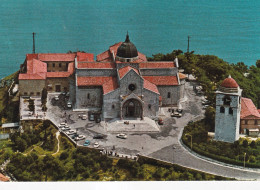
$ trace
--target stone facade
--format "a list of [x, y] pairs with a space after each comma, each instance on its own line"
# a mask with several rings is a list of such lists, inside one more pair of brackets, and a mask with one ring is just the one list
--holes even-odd
[[20, 96], [41, 96], [41, 93], [44, 87], [45, 87], [46, 81], [44, 80], [21, 80], [19, 81], [20, 91]]
[[47, 78], [46, 81], [47, 90], [50, 92], [68, 92], [69, 90], [69, 78]]
[[[216, 106], [215, 127], [215, 139], [219, 141], [229, 142], [233, 142], [239, 139], [240, 118], [240, 114], [241, 108], [240, 103], [241, 93], [239, 94], [223, 94], [219, 92], [218, 92], [216, 96]], [[224, 102], [225, 98], [230, 98], [230, 103], [228, 104]]]

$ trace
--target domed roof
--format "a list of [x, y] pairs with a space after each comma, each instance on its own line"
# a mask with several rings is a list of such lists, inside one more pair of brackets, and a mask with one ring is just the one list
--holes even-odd
[[231, 78], [230, 74], [229, 77], [224, 80], [221, 85], [221, 87], [230, 88], [238, 88], [239, 86], [236, 81], [232, 78]]
[[128, 33], [127, 33], [125, 42], [122, 43], [117, 50], [117, 56], [123, 58], [133, 58], [138, 56], [138, 52], [135, 46], [132, 42], [130, 42]]

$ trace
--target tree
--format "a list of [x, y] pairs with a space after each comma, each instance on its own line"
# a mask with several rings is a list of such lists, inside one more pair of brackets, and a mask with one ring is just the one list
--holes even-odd
[[46, 104], [47, 102], [47, 97], [48, 93], [46, 87], [44, 87], [42, 91], [41, 100], [42, 106], [42, 110], [45, 111], [47, 110]]
[[257, 60], [256, 63], [256, 67], [259, 68], [260, 68], [260, 60]]
[[245, 140], [243, 140], [243, 147], [246, 148], [248, 147], [248, 142], [245, 138]]
[[34, 99], [29, 99], [29, 105], [28, 106], [29, 110], [33, 112], [34, 115], [35, 111], [35, 108]]
[[252, 148], [256, 148], [256, 142], [253, 140], [250, 144], [251, 149]]

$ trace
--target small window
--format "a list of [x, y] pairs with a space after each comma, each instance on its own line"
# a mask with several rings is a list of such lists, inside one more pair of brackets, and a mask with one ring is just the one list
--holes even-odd
[[88, 92], [87, 97], [87, 99], [90, 99], [90, 94]]
[[149, 104], [148, 107], [151, 111], [151, 104]]
[[115, 109], [115, 107], [116, 106], [112, 105], [112, 109]]
[[233, 115], [233, 109], [231, 108], [229, 108], [229, 114], [232, 115]]
[[248, 124], [248, 120], [245, 120], [245, 124], [247, 125]]
[[220, 113], [225, 113], [225, 109], [222, 105], [222, 107], [220, 107]]
[[259, 124], [258, 123], [257, 119], [256, 121], [255, 119], [255, 125]]
[[28, 95], [28, 93], [26, 92], [24, 92], [24, 95]]
[[34, 96], [34, 92], [30, 92], [31, 97], [33, 94]]
[[229, 96], [225, 96], [223, 99], [224, 105], [230, 105], [231, 101], [231, 98]]
[[68, 68], [68, 63], [66, 63], [66, 68]]
[[40, 92], [37, 92], [37, 96], [40, 96]]
[[55, 67], [55, 63], [53, 63], [53, 67]]
[[63, 66], [61, 65], [63, 64], [59, 63], [59, 67]]
[[171, 98], [171, 93], [169, 91], [167, 97], [170, 98]]
[[127, 62], [130, 62], [130, 59], [127, 59]]

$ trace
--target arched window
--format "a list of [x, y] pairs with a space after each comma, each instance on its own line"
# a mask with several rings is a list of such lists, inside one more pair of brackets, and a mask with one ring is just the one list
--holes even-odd
[[112, 105], [112, 109], [115, 109], [115, 107], [116, 106]]
[[225, 109], [222, 105], [222, 107], [220, 107], [220, 113], [225, 113]]
[[148, 104], [148, 107], [151, 111], [151, 104]]
[[87, 97], [87, 99], [90, 99], [90, 94], [88, 92]]
[[170, 98], [171, 97], [171, 93], [169, 91], [167, 97]]
[[223, 99], [224, 105], [230, 105], [231, 101], [231, 98], [229, 96], [225, 96]]
[[229, 114], [233, 115], [233, 109], [231, 108], [229, 108]]

